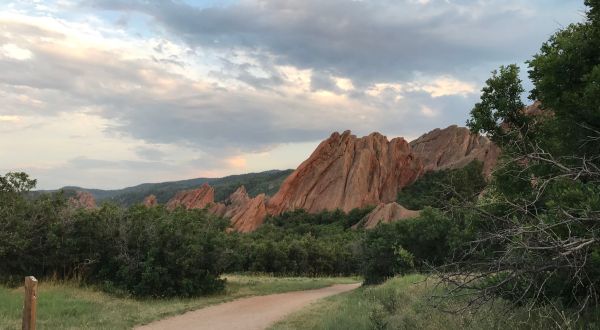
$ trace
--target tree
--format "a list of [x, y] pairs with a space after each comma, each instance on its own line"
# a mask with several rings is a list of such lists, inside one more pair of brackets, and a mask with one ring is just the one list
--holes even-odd
[[28, 192], [36, 186], [37, 180], [33, 179], [29, 179], [28, 173], [20, 172], [9, 172], [4, 176], [0, 176], [0, 193], [7, 194], [5, 193], [14, 194], [20, 194]]
[[398, 193], [397, 200], [398, 203], [410, 209], [422, 209], [426, 207], [434, 207], [447, 209], [454, 203], [464, 201], [475, 201], [477, 197], [486, 186], [486, 182], [483, 172], [483, 163], [477, 161], [473, 161], [463, 168], [453, 169], [447, 169], [427, 172], [425, 175], [409, 186], [404, 188]]
[[473, 132], [486, 134], [497, 144], [501, 146], [506, 145], [513, 136], [510, 133], [515, 131], [506, 129], [506, 127], [511, 127], [518, 128], [518, 132], [526, 132], [528, 121], [522, 110], [525, 107], [521, 100], [524, 91], [519, 76], [519, 69], [517, 65], [513, 64], [507, 66], [503, 66], [497, 71], [492, 71], [492, 77], [486, 81], [486, 86], [482, 89], [481, 102], [477, 103], [471, 113], [471, 119], [467, 121], [467, 125]]
[[474, 106], [468, 125], [473, 131], [487, 133], [502, 149], [502, 159], [485, 196], [479, 200], [479, 205], [473, 209], [483, 220], [485, 230], [481, 231], [465, 258], [446, 266], [440, 274], [449, 283], [456, 285], [456, 290], [467, 288], [474, 289], [479, 293], [472, 302], [484, 302], [498, 295], [533, 308], [541, 304], [556, 303], [574, 307], [574, 314], [583, 313], [589, 306], [598, 304], [600, 289], [600, 11], [600, 0], [585, 1], [589, 8], [585, 23], [574, 24], [558, 32], [542, 45], [539, 53], [529, 62], [529, 76], [534, 85], [529, 98], [540, 100], [542, 107], [542, 115], [530, 115], [524, 112], [520, 101], [523, 90], [518, 79], [518, 68], [514, 66], [503, 67], [493, 73], [482, 92], [481, 101]]

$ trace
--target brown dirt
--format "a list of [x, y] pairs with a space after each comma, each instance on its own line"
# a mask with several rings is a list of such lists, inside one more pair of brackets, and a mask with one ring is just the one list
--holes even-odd
[[297, 311], [315, 301], [330, 296], [355, 289], [361, 285], [357, 284], [340, 284], [320, 289], [285, 293], [245, 298], [189, 312], [182, 315], [168, 318], [135, 328], [140, 330], [144, 329], [208, 329], [213, 330], [228, 329], [233, 330], [237, 329], [252, 330], [265, 329], [291, 313]]

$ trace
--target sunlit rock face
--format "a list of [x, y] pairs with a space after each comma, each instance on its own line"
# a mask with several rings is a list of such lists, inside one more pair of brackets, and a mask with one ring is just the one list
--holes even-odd
[[91, 193], [83, 191], [77, 191], [75, 197], [71, 197], [68, 202], [70, 206], [74, 208], [93, 209], [97, 207], [96, 202], [94, 197]]
[[171, 198], [166, 205], [167, 209], [172, 210], [180, 206], [181, 206], [187, 209], [201, 209], [205, 208], [214, 202], [214, 188], [205, 183], [199, 189], [187, 190], [179, 192], [172, 198]]
[[381, 223], [389, 223], [419, 216], [420, 211], [409, 210], [400, 205], [395, 202], [390, 203], [381, 203], [363, 218], [360, 222], [353, 226], [354, 229], [359, 228], [363, 228], [370, 229], [375, 227]]
[[224, 203], [217, 203], [210, 209], [213, 214], [225, 217], [230, 219], [231, 223], [231, 228], [236, 231], [243, 232], [250, 232], [256, 230], [264, 221], [267, 215], [266, 204], [266, 198], [265, 194], [261, 194], [253, 198], [249, 197], [244, 186], [240, 186]]
[[445, 129], [436, 129], [409, 143], [401, 137], [389, 140], [378, 132], [359, 138], [347, 131], [341, 134], [336, 132], [320, 144], [308, 159], [301, 164], [283, 183], [278, 192], [271, 199], [263, 194], [251, 198], [242, 185], [223, 202], [215, 203], [213, 188], [206, 184], [198, 189], [180, 192], [167, 203], [167, 208], [172, 209], [181, 206], [188, 208], [206, 208], [213, 214], [231, 219], [231, 231], [252, 232], [262, 225], [267, 215], [276, 215], [296, 209], [303, 209], [311, 213], [339, 209], [346, 212], [356, 208], [375, 206], [374, 210], [359, 223], [361, 227], [372, 228], [382, 222], [391, 222], [417, 216], [419, 211], [408, 210], [394, 202], [399, 191], [416, 180], [427, 171], [461, 167], [476, 159], [483, 162], [485, 175], [489, 175], [497, 160], [499, 149], [485, 137], [471, 133], [467, 128], [452, 126]]
[[144, 198], [143, 205], [147, 207], [152, 207], [158, 205], [158, 203], [157, 199], [155, 195], [150, 195]]
[[414, 182], [423, 172], [422, 162], [411, 151], [409, 144], [402, 138], [395, 138], [390, 141], [383, 135], [375, 133], [359, 138], [347, 131], [341, 134], [334, 133], [319, 145], [309, 158], [305, 161], [285, 180], [280, 189], [268, 202], [268, 211], [272, 214], [278, 214], [285, 211], [297, 209], [304, 209], [312, 213], [328, 210], [340, 209], [347, 212], [355, 208], [395, 201], [399, 189]]
[[423, 135], [410, 143], [413, 154], [422, 161], [425, 171], [435, 171], [443, 169], [451, 169], [463, 167], [474, 160], [480, 160], [483, 164], [483, 171], [485, 176], [489, 177], [496, 163], [501, 150], [487, 138], [478, 134], [472, 134], [467, 128], [454, 125], [443, 129], [436, 129]]

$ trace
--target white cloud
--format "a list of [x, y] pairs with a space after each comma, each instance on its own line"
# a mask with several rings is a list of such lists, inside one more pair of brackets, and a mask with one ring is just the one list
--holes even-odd
[[457, 95], [464, 96], [471, 94], [477, 93], [477, 88], [475, 84], [459, 80], [449, 76], [443, 76], [434, 80], [430, 83], [417, 87], [428, 93], [435, 98], [443, 96]]
[[8, 58], [17, 60], [22, 61], [31, 59], [33, 57], [33, 53], [30, 50], [23, 48], [11, 43], [0, 46], [0, 55]]
[[436, 111], [435, 111], [430, 107], [424, 105], [422, 106], [421, 107], [421, 114], [425, 116], [430, 118], [438, 116], [437, 115]]
[[21, 117], [12, 115], [0, 115], [0, 122], [6, 122], [11, 123], [19, 122], [22, 120]]
[[401, 98], [408, 93], [425, 92], [429, 94], [432, 98], [436, 98], [444, 96], [466, 96], [477, 93], [477, 89], [475, 84], [457, 79], [453, 77], [446, 75], [428, 79], [417, 75], [417, 80], [407, 82], [385, 83], [376, 83], [367, 88], [366, 93], [371, 96], [376, 97], [386, 93], [395, 93]]
[[[139, 183], [294, 167], [329, 133], [349, 129], [360, 136], [377, 130], [389, 136], [417, 136], [432, 128], [463, 122], [478, 95], [478, 87], [498, 60], [512, 60], [530, 51], [517, 48], [551, 32], [543, 27], [553, 20], [521, 19], [524, 12], [497, 0], [469, 2], [414, 0], [412, 5], [405, 1], [352, 2], [307, 0], [303, 1], [247, 0], [209, 10], [187, 6], [184, 2], [91, 0], [84, 3], [102, 2], [116, 11], [98, 10], [63, 0], [57, 1], [20, 2], [11, 7], [0, 5], [0, 152], [3, 156], [0, 170], [13, 169], [26, 170], [39, 179], [43, 189], [73, 184], [110, 188]], [[535, 31], [527, 34], [508, 34], [505, 27], [516, 21]], [[119, 16], [127, 16], [130, 23], [114, 25]], [[497, 6], [491, 11], [485, 3], [492, 3]]]

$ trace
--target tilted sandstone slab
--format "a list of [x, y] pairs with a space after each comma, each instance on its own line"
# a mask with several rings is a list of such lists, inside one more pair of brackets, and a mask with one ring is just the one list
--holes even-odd
[[209, 212], [215, 215], [222, 217], [224, 216], [226, 211], [227, 211], [227, 206], [223, 203], [214, 203], [213, 205], [209, 207]]
[[97, 207], [96, 202], [94, 197], [91, 193], [83, 191], [77, 191], [75, 197], [73, 197], [69, 198], [68, 204], [72, 207], [74, 208], [93, 209]]
[[340, 209], [347, 212], [353, 209], [395, 200], [399, 189], [410, 184], [421, 175], [423, 168], [421, 161], [412, 154], [409, 144], [402, 138], [395, 138], [390, 141], [384, 136], [378, 133], [373, 133], [368, 136], [359, 138], [347, 131], [342, 134], [334, 133], [319, 145], [309, 158], [305, 161], [285, 180], [280, 189], [269, 201], [268, 206], [269, 213], [274, 214], [296, 209], [304, 209], [312, 213], [328, 210]]
[[214, 188], [205, 183], [201, 188], [192, 190], [182, 191], [176, 194], [167, 204], [167, 209], [172, 210], [180, 206], [189, 209], [200, 209], [207, 208], [210, 213], [222, 217], [229, 218], [231, 222], [231, 229], [240, 232], [248, 232], [256, 230], [264, 221], [267, 215], [266, 206], [266, 196], [263, 194], [250, 198], [246, 191], [244, 186], [240, 186], [224, 203], [214, 203]]
[[453, 125], [443, 129], [436, 129], [423, 135], [410, 143], [413, 153], [423, 161], [425, 171], [435, 171], [445, 169], [453, 169], [463, 167], [474, 160], [480, 160], [483, 164], [483, 171], [485, 176], [489, 176], [496, 163], [500, 153], [500, 149], [487, 138], [478, 134], [472, 134], [468, 128]]
[[265, 194], [261, 194], [253, 198], [249, 199], [243, 204], [238, 206], [233, 209], [227, 211], [226, 216], [231, 216], [231, 225], [233, 229], [239, 232], [250, 232], [255, 230], [262, 225], [267, 215], [266, 204], [265, 202], [266, 198]]
[[230, 219], [232, 229], [239, 232], [248, 232], [256, 230], [264, 221], [267, 215], [266, 204], [266, 198], [265, 194], [261, 194], [253, 198], [250, 198], [246, 191], [244, 186], [240, 186], [234, 193], [232, 193], [225, 203], [216, 203], [209, 209], [211, 213]]
[[151, 207], [159, 205], [158, 204], [157, 198], [156, 196], [152, 194], [144, 198], [143, 205], [147, 207]]
[[381, 203], [374, 209], [369, 213], [358, 223], [351, 228], [362, 228], [371, 229], [375, 227], [381, 223], [389, 223], [405, 219], [412, 218], [419, 216], [420, 211], [409, 210], [398, 204], [394, 202], [390, 203]]
[[167, 209], [172, 210], [180, 206], [181, 206], [187, 209], [202, 209], [208, 206], [214, 202], [214, 188], [209, 185], [205, 183], [199, 189], [187, 190], [179, 192], [166, 204]]

